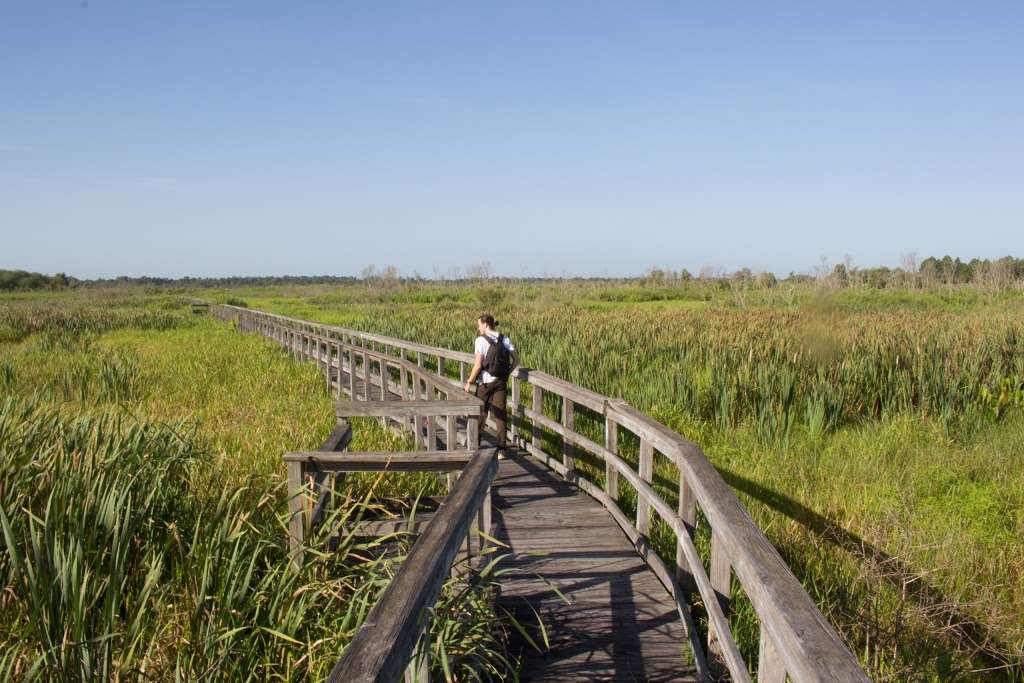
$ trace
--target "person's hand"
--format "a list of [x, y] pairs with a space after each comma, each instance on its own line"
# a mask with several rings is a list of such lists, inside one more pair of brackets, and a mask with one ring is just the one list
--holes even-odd
[[464, 386], [464, 389], [466, 393], [473, 393], [471, 389], [471, 383], [467, 382]]

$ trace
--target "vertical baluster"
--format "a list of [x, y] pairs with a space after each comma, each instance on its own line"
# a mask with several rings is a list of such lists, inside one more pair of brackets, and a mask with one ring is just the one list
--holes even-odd
[[479, 447], [479, 415], [468, 416], [467, 423], [467, 449], [472, 452], [475, 452]]
[[[606, 461], [605, 466], [605, 488], [606, 492], [612, 499], [617, 501], [619, 488], [618, 483], [618, 471], [611, 462]], [[612, 453], [618, 455], [618, 425], [612, 418], [606, 415], [605, 424], [605, 447]]]
[[[679, 490], [678, 515], [686, 527], [686, 531], [692, 538], [694, 534], [696, 518], [696, 500], [692, 489], [685, 477], [681, 466], [679, 466]], [[686, 559], [683, 549], [683, 543], [681, 539], [677, 539], [676, 558], [676, 577], [683, 589], [691, 593], [696, 590], [696, 585]]]
[[[653, 470], [653, 445], [648, 441], [642, 438], [640, 447], [638, 475], [645, 483], [651, 483]], [[650, 526], [650, 501], [638, 491], [637, 496], [637, 530], [645, 536], [649, 534]]]
[[404, 347], [400, 349], [400, 358], [402, 362], [399, 367], [399, 372], [400, 376], [399, 380], [400, 384], [400, 394], [403, 401], [407, 398], [406, 392], [407, 382], [407, 370], [405, 364], [407, 357], [406, 349]]
[[518, 437], [518, 430], [517, 425], [520, 400], [520, 383], [518, 378], [514, 376], [510, 378], [512, 382], [511, 393], [511, 406], [507, 413], [507, 422], [509, 431], [510, 443], [513, 444], [517, 443]]
[[[481, 523], [483, 532], [489, 536], [492, 535], [492, 518], [493, 514], [491, 488], [489, 486], [483, 501], [481, 509], [483, 513]], [[490, 545], [489, 540], [485, 538], [481, 537], [482, 544], [482, 549]]]
[[786, 683], [786, 671], [780, 656], [762, 621], [760, 628], [759, 656], [758, 661], [758, 683]]
[[289, 533], [289, 545], [292, 556], [292, 562], [297, 566], [301, 566], [303, 560], [301, 546], [303, 542], [306, 523], [305, 516], [304, 493], [304, 479], [303, 462], [287, 462], [289, 521], [288, 525]]
[[[574, 463], [574, 447], [568, 436], [563, 436], [563, 464], [566, 469], [566, 478], [571, 479], [574, 475], [575, 466]], [[565, 429], [570, 432], [574, 430], [574, 402], [568, 397], [562, 396], [562, 424]]]
[[334, 353], [336, 364], [336, 398], [340, 401], [342, 398], [342, 367], [343, 363], [342, 354], [342, 346], [340, 340], [335, 343]]
[[[712, 529], [710, 580], [723, 612], [728, 620], [731, 591], [731, 566], [725, 543], [717, 531]], [[720, 676], [727, 671], [724, 661], [723, 652], [720, 642], [726, 638], [728, 634], [718, 634], [713, 627], [709, 625], [708, 636], [708, 645], [709, 663], [713, 672]]]
[[361, 358], [363, 366], [364, 395], [364, 399], [368, 401], [371, 400], [371, 385], [372, 387], [370, 365], [368, 358], [367, 352], [363, 351], [361, 354]]
[[[532, 411], [538, 415], [542, 414], [543, 405], [542, 404], [542, 388], [536, 385], [532, 385]], [[542, 450], [541, 439], [541, 429], [539, 424], [535, 418], [532, 422], [532, 444], [537, 450]]]

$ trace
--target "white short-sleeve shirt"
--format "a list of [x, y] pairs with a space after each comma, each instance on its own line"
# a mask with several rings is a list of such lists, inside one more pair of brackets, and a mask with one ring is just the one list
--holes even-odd
[[[491, 344], [482, 336], [478, 336], [475, 341], [474, 348], [475, 353], [485, 357]], [[481, 382], [486, 384], [498, 379], [483, 369], [481, 375]], [[507, 335], [502, 335], [503, 345], [511, 354], [515, 349]], [[497, 340], [499, 332], [487, 332], [486, 334], [493, 340]]]

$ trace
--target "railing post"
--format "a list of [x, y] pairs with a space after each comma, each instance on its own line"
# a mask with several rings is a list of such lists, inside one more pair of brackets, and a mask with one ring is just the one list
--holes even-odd
[[330, 396], [331, 390], [331, 379], [332, 357], [332, 351], [330, 341], [325, 338], [322, 345], [323, 346], [324, 360], [323, 364], [324, 368], [325, 378], [327, 385], [328, 393]]
[[479, 447], [479, 416], [469, 416], [467, 419], [467, 449], [471, 451], [476, 451]]
[[342, 397], [342, 367], [343, 363], [342, 352], [342, 346], [340, 341], [336, 341], [334, 350], [334, 354], [336, 362], [336, 396], [339, 401]]
[[[605, 420], [605, 448], [613, 454], [618, 455], [618, 425], [611, 417], [606, 415]], [[618, 471], [610, 461], [606, 461], [605, 466], [605, 490], [611, 499], [617, 501], [619, 488], [618, 483]]]
[[[728, 620], [731, 592], [731, 566], [725, 543], [719, 533], [712, 529], [710, 581], [724, 615]], [[721, 642], [730, 637], [730, 634], [718, 634], [713, 625], [709, 625], [708, 632], [708, 646], [709, 664], [714, 674], [721, 676], [727, 671]]]
[[405, 683], [430, 683], [430, 671], [429, 618], [425, 616], [423, 628], [412, 657], [405, 670], [403, 678]]
[[364, 350], [361, 354], [361, 356], [363, 367], [364, 394], [364, 399], [368, 401], [371, 400], [371, 378], [370, 365], [367, 354]]
[[[532, 411], [538, 415], [542, 414], [543, 404], [542, 389], [537, 385], [532, 385]], [[541, 429], [537, 420], [532, 420], [532, 436], [531, 441], [533, 446], [538, 450], [543, 450], [540, 442], [541, 436]]]
[[400, 359], [403, 361], [400, 365], [400, 388], [401, 386], [400, 394], [403, 401], [407, 399], [406, 391], [407, 383], [407, 370], [405, 364], [407, 361], [407, 356], [405, 348], [400, 348]]
[[[653, 465], [653, 446], [647, 439], [641, 439], [638, 472], [641, 479], [648, 484], [652, 483]], [[637, 530], [646, 537], [650, 534], [650, 501], [637, 490]]]
[[[684, 524], [686, 531], [692, 539], [696, 524], [696, 502], [694, 493], [683, 472], [683, 468], [679, 465], [679, 481], [678, 514]], [[676, 554], [676, 578], [686, 592], [696, 592], [696, 584], [687, 562], [683, 548], [683, 541], [680, 537], [677, 541]]]
[[304, 538], [306, 524], [305, 513], [304, 469], [302, 462], [288, 462], [287, 467], [288, 489], [288, 506], [290, 515], [288, 524], [289, 534], [289, 546], [295, 568], [302, 566], [303, 558], [301, 548]]
[[[563, 464], [566, 469], [565, 477], [570, 480], [574, 475], [575, 466], [574, 463], [574, 447], [568, 436], [563, 436]], [[574, 402], [567, 396], [562, 396], [562, 424], [565, 429], [570, 432], [574, 430]]]
[[448, 415], [446, 418], [446, 450], [453, 451], [458, 449], [457, 438], [457, 420], [455, 415]]
[[[491, 537], [492, 517], [493, 513], [492, 506], [492, 500], [491, 487], [488, 488], [481, 506], [481, 526], [484, 534]], [[481, 553], [489, 544], [489, 540], [481, 535]]]
[[349, 397], [352, 401], [357, 400], [356, 389], [356, 355], [354, 346], [349, 346], [348, 352], [349, 358], [349, 368], [348, 372], [349, 390]]
[[510, 378], [512, 383], [511, 400], [512, 409], [506, 411], [507, 415], [507, 426], [511, 443], [516, 444], [518, 437], [518, 430], [516, 426], [518, 409], [520, 401], [520, 383], [518, 378], [514, 376]]
[[786, 683], [786, 673], [784, 664], [762, 621], [760, 629], [758, 668], [758, 683]]

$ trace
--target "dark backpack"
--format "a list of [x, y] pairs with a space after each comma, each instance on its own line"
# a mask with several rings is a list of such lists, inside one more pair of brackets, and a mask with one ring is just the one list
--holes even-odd
[[492, 339], [489, 335], [485, 334], [483, 336], [490, 345], [483, 359], [482, 369], [491, 375], [502, 380], [507, 380], [511, 371], [511, 359], [510, 354], [503, 342], [504, 336], [499, 333], [497, 339]]

